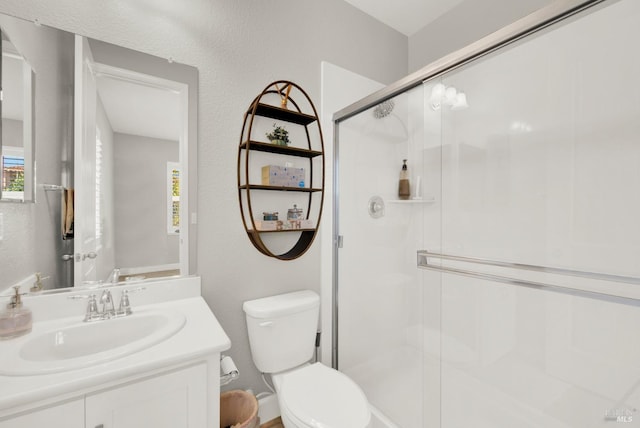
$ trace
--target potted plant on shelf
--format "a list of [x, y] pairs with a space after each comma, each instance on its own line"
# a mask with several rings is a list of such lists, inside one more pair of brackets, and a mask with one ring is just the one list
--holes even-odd
[[272, 144], [284, 146], [289, 146], [290, 142], [288, 134], [289, 133], [284, 126], [277, 126], [274, 122], [273, 126], [274, 130], [270, 133], [266, 133], [266, 136]]

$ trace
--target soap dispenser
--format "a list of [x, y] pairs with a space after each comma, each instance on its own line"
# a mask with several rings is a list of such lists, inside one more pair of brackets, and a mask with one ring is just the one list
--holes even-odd
[[404, 200], [409, 199], [410, 195], [410, 189], [409, 174], [407, 166], [407, 160], [404, 158], [402, 168], [400, 172], [398, 191], [398, 195], [399, 199]]
[[23, 306], [23, 304], [19, 290], [20, 286], [14, 286], [15, 293], [7, 305], [6, 311], [0, 313], [0, 339], [7, 339], [17, 337], [31, 332], [32, 328], [32, 314], [31, 310]]

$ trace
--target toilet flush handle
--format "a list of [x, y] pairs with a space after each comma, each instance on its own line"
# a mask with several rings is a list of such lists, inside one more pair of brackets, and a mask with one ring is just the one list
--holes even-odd
[[259, 326], [262, 327], [270, 327], [274, 324], [273, 323], [272, 321], [267, 321], [259, 323]]

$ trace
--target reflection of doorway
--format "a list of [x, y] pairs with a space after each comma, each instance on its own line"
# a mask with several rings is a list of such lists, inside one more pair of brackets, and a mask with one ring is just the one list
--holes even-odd
[[[78, 216], [77, 223], [93, 223], [84, 229], [92, 231], [90, 247], [76, 252], [76, 258], [94, 265], [94, 272], [87, 276], [86, 265], [75, 278], [76, 286], [85, 281], [106, 280], [115, 269], [119, 269], [121, 279], [132, 276], [148, 278], [188, 273], [188, 226], [186, 222], [171, 233], [167, 228], [167, 205], [173, 203], [167, 194], [167, 163], [173, 163], [186, 171], [187, 125], [187, 85], [101, 63], [96, 60], [89, 67], [95, 82], [95, 102], [89, 107], [95, 123], [87, 125], [95, 130], [94, 135], [84, 139], [84, 151], [91, 155], [79, 156], [76, 148], [76, 159], [82, 159], [83, 166], [76, 165], [76, 189], [86, 187], [83, 198], [79, 195], [76, 203]], [[179, 217], [186, 218], [186, 194], [187, 182], [186, 177], [179, 182], [182, 199], [179, 205]], [[78, 169], [92, 171], [91, 179], [78, 183]], [[77, 244], [82, 245], [90, 241], [85, 235]]]

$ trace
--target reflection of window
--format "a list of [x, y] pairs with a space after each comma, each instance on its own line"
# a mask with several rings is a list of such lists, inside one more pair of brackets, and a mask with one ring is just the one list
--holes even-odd
[[180, 171], [179, 164], [174, 162], [167, 162], [167, 230], [168, 234], [179, 234], [180, 222]]
[[24, 158], [22, 150], [18, 148], [13, 149], [5, 146], [0, 164], [1, 176], [1, 189], [2, 197], [8, 199], [23, 199], [24, 195]]

